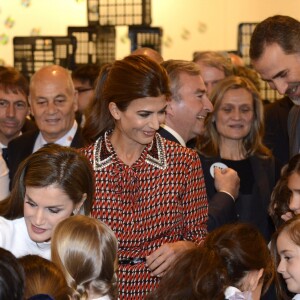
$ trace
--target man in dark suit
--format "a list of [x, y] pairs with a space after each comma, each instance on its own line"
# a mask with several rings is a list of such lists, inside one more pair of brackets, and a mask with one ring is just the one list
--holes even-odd
[[264, 143], [267, 147], [271, 149], [274, 156], [279, 162], [281, 167], [286, 164], [289, 160], [289, 145], [288, 122], [288, 118], [290, 110], [293, 106], [293, 102], [288, 97], [284, 97], [272, 103], [265, 105], [264, 109], [265, 119], [265, 128]]
[[[169, 60], [162, 63], [169, 74], [171, 91], [172, 95], [166, 111], [166, 117], [165, 122], [158, 132], [165, 138], [180, 144], [185, 147], [188, 141], [195, 138], [205, 130], [204, 124], [204, 120], [207, 114], [212, 111], [213, 107], [207, 95], [206, 87], [200, 74], [200, 70], [196, 63], [182, 60]], [[237, 174], [234, 170], [228, 168], [223, 170], [215, 169], [214, 174], [214, 186], [209, 188], [213, 188], [218, 191], [212, 198], [208, 198], [209, 207], [208, 210], [209, 217], [208, 224], [208, 230], [210, 231], [224, 224], [236, 221], [237, 217], [235, 210], [234, 203], [239, 191], [239, 178]]]
[[78, 95], [74, 88], [71, 76], [68, 70], [56, 65], [51, 65], [42, 68], [33, 75], [30, 82], [29, 99], [29, 104], [39, 130], [26, 133], [10, 142], [8, 146], [8, 160], [11, 184], [16, 171], [19, 165], [24, 159], [47, 143], [56, 143], [65, 146], [69, 146], [77, 148], [84, 146], [83, 138], [79, 127], [75, 120], [75, 112], [77, 109], [77, 99]]
[[[276, 15], [268, 18], [257, 24], [251, 37], [249, 54], [250, 54], [251, 63], [256, 71], [260, 74], [261, 78], [268, 83], [271, 88], [278, 91], [278, 93], [287, 97], [295, 104], [289, 111], [288, 118], [286, 121], [289, 138], [289, 158], [298, 153], [300, 149], [300, 69], [300, 38], [300, 22], [292, 17], [281, 15]], [[285, 140], [280, 143], [286, 143]]]
[[4, 160], [7, 162], [7, 146], [10, 141], [25, 132], [31, 130], [36, 129], [34, 122], [30, 121], [27, 117], [29, 113], [29, 107], [27, 102], [29, 90], [29, 85], [27, 79], [16, 69], [12, 67], [2, 67], [0, 71], [0, 146]]

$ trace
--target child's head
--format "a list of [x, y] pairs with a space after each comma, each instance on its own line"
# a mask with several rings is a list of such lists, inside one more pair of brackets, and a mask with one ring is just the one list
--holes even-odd
[[224, 299], [224, 294], [226, 287], [233, 286], [244, 292], [248, 291], [253, 292], [260, 291], [262, 284], [266, 290], [273, 278], [274, 270], [272, 260], [266, 243], [263, 237], [257, 229], [251, 225], [245, 224], [232, 224], [225, 225], [209, 233], [203, 244], [199, 247], [188, 251], [184, 253], [177, 259], [175, 263], [162, 279], [158, 289], [153, 292], [148, 298], [152, 300], [177, 299], [187, 299], [191, 300], [196, 299], [208, 300], [213, 299], [217, 300]]
[[24, 299], [28, 299], [28, 298], [43, 294], [48, 295], [53, 299], [58, 300], [69, 300], [72, 295], [71, 289], [69, 288], [62, 272], [54, 263], [48, 260], [37, 255], [28, 255], [18, 258], [18, 260], [23, 267], [25, 274], [25, 286]]
[[281, 275], [278, 279], [278, 292], [279, 296], [283, 297], [284, 291], [282, 281], [285, 280], [288, 290], [293, 293], [300, 293], [300, 216], [296, 216], [282, 224], [272, 238], [272, 251], [275, 263], [277, 268], [277, 272]]
[[23, 299], [24, 287], [24, 272], [22, 267], [15, 256], [11, 252], [4, 249], [0, 247], [0, 299], [5, 299], [16, 300]]
[[296, 215], [300, 213], [300, 196], [299, 192], [300, 188], [300, 153], [291, 158], [288, 164], [283, 167], [280, 178], [277, 183], [272, 193], [271, 198], [270, 208], [269, 210], [272, 217], [276, 226], [278, 226], [283, 223], [285, 214], [290, 212], [291, 216]]
[[226, 270], [227, 276], [227, 285], [236, 287], [242, 291], [254, 291], [254, 290], [258, 284], [262, 284], [263, 290], [264, 293], [269, 286], [274, 276], [274, 270], [271, 256], [265, 240], [257, 228], [249, 224], [238, 223], [236, 224], [225, 225], [216, 229], [209, 234], [204, 242], [204, 246], [210, 249], [221, 259], [222, 263]]
[[116, 269], [117, 251], [117, 240], [112, 230], [102, 222], [96, 219], [81, 215], [76, 215], [62, 221], [55, 229], [51, 245], [51, 252], [52, 260], [63, 270], [69, 286], [76, 291], [80, 297], [86, 297], [91, 294], [98, 297], [108, 295], [113, 299], [117, 297], [116, 278], [115, 273]]

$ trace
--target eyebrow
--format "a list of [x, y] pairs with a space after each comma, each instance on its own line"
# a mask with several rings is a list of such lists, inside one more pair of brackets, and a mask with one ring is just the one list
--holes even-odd
[[27, 103], [26, 100], [22, 99], [13, 100], [2, 98], [0, 98], [0, 101], [5, 101], [9, 102], [13, 101], [13, 103], [18, 102], [22, 102]]
[[289, 252], [292, 252], [292, 250], [285, 249], [281, 251], [280, 250], [279, 254], [285, 254]]
[[[27, 199], [29, 201], [35, 204], [38, 204], [27, 194], [25, 194], [25, 196]], [[63, 207], [62, 203], [61, 205], [50, 206], [46, 206], [46, 208], [62, 208]]]
[[272, 79], [275, 79], [282, 76], [285, 72], [286, 73], [287, 70], [283, 70], [279, 72], [272, 77]]
[[201, 93], [205, 93], [208, 91], [205, 89], [198, 89], [200, 88], [196, 89], [194, 93], [197, 94]]
[[[139, 113], [142, 112], [153, 113], [153, 111], [145, 110], [140, 110], [138, 111]], [[159, 110], [160, 111], [166, 110], [167, 106], [166, 104], [166, 106]]]

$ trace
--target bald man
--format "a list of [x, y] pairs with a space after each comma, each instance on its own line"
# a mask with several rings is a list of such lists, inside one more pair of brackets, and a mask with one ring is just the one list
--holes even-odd
[[10, 172], [10, 178], [11, 182], [20, 163], [32, 153], [38, 150], [44, 145], [48, 143], [55, 143], [64, 146], [69, 146], [77, 148], [84, 146], [83, 138], [79, 127], [75, 119], [75, 112], [78, 108], [77, 99], [79, 94], [75, 90], [71, 76], [68, 70], [60, 66], [55, 65], [51, 65], [42, 68], [33, 75], [30, 82], [29, 95], [29, 101], [31, 112], [35, 119], [38, 130], [27, 133], [11, 141], [8, 145], [8, 164]]
[[160, 53], [155, 50], [151, 48], [143, 47], [139, 48], [138, 48], [131, 53], [131, 55], [145, 55], [149, 57], [153, 60], [160, 64], [160, 62], [161, 64], [164, 60]]

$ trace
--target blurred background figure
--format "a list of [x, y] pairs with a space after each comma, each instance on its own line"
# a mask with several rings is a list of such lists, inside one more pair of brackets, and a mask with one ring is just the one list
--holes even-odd
[[131, 51], [131, 55], [145, 55], [152, 59], [158, 63], [162, 63], [164, 60], [160, 53], [155, 50], [151, 48], [145, 47], [140, 47], [142, 48], [138, 48], [132, 52]]
[[83, 65], [79, 67], [72, 72], [72, 78], [75, 90], [78, 92], [78, 109], [76, 112], [76, 120], [81, 127], [85, 126], [84, 125], [87, 111], [93, 100], [95, 96], [94, 90], [95, 86], [95, 82], [99, 74], [100, 70], [100, 66], [96, 64], [86, 64], [88, 65]]
[[26, 78], [16, 69], [12, 67], [2, 67], [0, 74], [0, 147], [2, 150], [2, 155], [8, 166], [8, 159], [7, 146], [10, 141], [28, 131], [36, 129], [35, 123], [28, 118], [29, 112], [28, 98], [29, 90], [29, 84]]
[[9, 194], [9, 171], [5, 162], [1, 154], [1, 148], [0, 151], [0, 201], [1, 201], [6, 198]]
[[228, 56], [231, 60], [232, 64], [233, 64], [234, 68], [239, 67], [244, 67], [245, 65], [245, 63], [242, 57], [237, 54], [236, 54], [232, 52], [228, 52]]
[[226, 77], [234, 74], [233, 65], [229, 57], [227, 57], [223, 54], [213, 51], [206, 51], [202, 52], [195, 52], [194, 54], [193, 61], [199, 65], [202, 77], [206, 86], [208, 95], [210, 96], [214, 87], [218, 82]]

